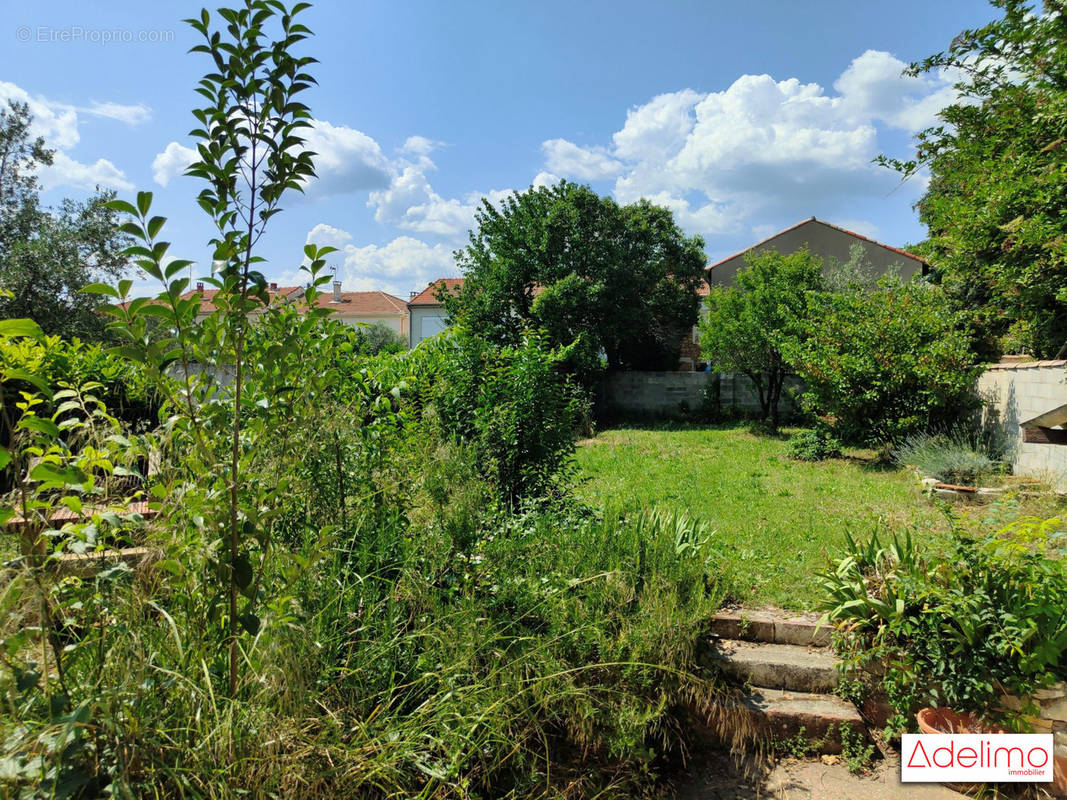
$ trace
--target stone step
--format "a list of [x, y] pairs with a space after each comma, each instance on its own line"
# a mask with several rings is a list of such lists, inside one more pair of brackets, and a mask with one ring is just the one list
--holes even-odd
[[839, 754], [842, 750], [840, 729], [843, 724], [867, 740], [865, 722], [852, 704], [833, 695], [818, 693], [796, 692], [757, 687], [741, 696], [741, 707], [756, 734], [779, 743], [799, 738], [807, 741], [809, 750], [805, 755], [828, 754]]
[[838, 684], [840, 676], [837, 666], [838, 661], [830, 651], [824, 648], [809, 648], [796, 645], [759, 643], [724, 639], [711, 639], [707, 654], [707, 661], [738, 682], [756, 687], [815, 693], [832, 692]]
[[711, 620], [710, 632], [720, 638], [783, 644], [824, 647], [830, 645], [831, 631], [828, 626], [817, 628], [817, 614], [796, 614], [766, 610], [729, 609], [720, 611]]

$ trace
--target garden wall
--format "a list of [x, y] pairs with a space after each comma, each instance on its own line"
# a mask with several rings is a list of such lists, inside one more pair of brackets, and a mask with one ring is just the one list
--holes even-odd
[[979, 379], [978, 389], [981, 396], [988, 402], [985, 424], [998, 428], [1008, 443], [1016, 474], [1031, 475], [1050, 480], [1059, 490], [1067, 490], [1067, 445], [1027, 443], [1022, 441], [1022, 432], [1019, 423], [1067, 403], [1067, 360], [1030, 362], [1005, 362], [989, 366]]
[[[601, 415], [609, 417], [652, 417], [681, 419], [730, 413], [755, 414], [760, 411], [758, 395], [749, 380], [741, 375], [729, 373], [658, 371], [609, 372], [601, 383], [598, 395], [598, 410]], [[784, 419], [795, 411], [795, 404], [788, 389], [797, 385], [787, 383], [787, 388], [783, 391], [780, 408]]]

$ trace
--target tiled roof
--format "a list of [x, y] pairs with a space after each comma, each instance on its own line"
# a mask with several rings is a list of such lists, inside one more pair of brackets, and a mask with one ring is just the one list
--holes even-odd
[[[276, 287], [268, 290], [269, 302], [290, 302], [296, 299], [297, 295], [303, 291], [303, 286], [287, 286], [285, 287]], [[187, 299], [196, 294], [202, 294], [201, 307], [201, 313], [207, 314], [216, 310], [213, 300], [218, 291], [217, 289], [206, 289], [200, 290], [194, 289], [181, 294], [182, 299]]]
[[377, 314], [382, 315], [406, 313], [406, 305], [401, 299], [380, 291], [352, 292], [342, 292], [340, 302], [335, 301], [333, 291], [325, 291], [318, 297], [316, 305], [322, 308], [329, 308], [340, 314]]
[[784, 229], [732, 255], [706, 267], [707, 272], [711, 270], [773, 240], [782, 235], [808, 224], [817, 223], [841, 232], [856, 238], [879, 246], [927, 266], [927, 262], [920, 257], [898, 248], [879, 242], [861, 234], [855, 232], [813, 217], [811, 217]]
[[454, 294], [463, 286], [464, 278], [442, 278], [434, 281], [425, 289], [413, 297], [407, 304], [409, 307], [415, 305], [441, 305], [440, 300], [436, 297], [439, 291], [442, 287], [450, 294]]

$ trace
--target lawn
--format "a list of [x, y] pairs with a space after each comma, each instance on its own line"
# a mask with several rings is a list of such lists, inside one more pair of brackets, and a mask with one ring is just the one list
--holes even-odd
[[577, 456], [582, 482], [578, 492], [588, 501], [623, 510], [660, 506], [706, 520], [713, 529], [735, 599], [747, 605], [771, 604], [798, 609], [810, 608], [818, 592], [816, 573], [827, 567], [827, 557], [840, 554], [846, 531], [856, 535], [911, 528], [919, 541], [937, 537], [949, 528], [946, 514], [923, 496], [913, 473], [876, 463], [871, 455], [853, 451], [844, 458], [811, 464], [789, 458], [787, 438], [753, 435], [744, 425], [707, 427], [676, 426], [609, 429], [580, 443]]

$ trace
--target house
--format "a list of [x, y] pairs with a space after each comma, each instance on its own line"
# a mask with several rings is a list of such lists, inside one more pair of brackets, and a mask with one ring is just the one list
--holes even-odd
[[408, 327], [410, 347], [415, 347], [418, 343], [443, 331], [448, 325], [447, 312], [439, 297], [442, 293], [457, 294], [463, 285], [463, 278], [441, 278], [432, 282], [420, 292], [413, 293], [407, 304], [409, 322]]
[[[334, 281], [332, 291], [320, 293], [316, 301], [317, 307], [326, 308], [334, 312], [331, 316], [349, 326], [368, 325], [376, 323], [384, 324], [403, 337], [408, 334], [408, 313], [405, 303], [399, 298], [380, 291], [354, 292], [343, 292], [340, 281]], [[284, 305], [301, 301], [303, 297], [304, 286], [278, 286], [275, 282], [268, 285], [269, 304], [274, 305]], [[204, 282], [197, 282], [196, 289], [182, 294], [184, 300], [197, 294], [201, 295], [201, 305], [199, 317], [202, 319], [215, 310], [213, 300], [218, 290], [205, 288]]]
[[409, 315], [405, 302], [399, 298], [381, 291], [343, 292], [339, 281], [334, 281], [332, 292], [323, 292], [317, 299], [317, 306], [329, 309], [334, 312], [331, 316], [347, 325], [353, 326], [380, 323], [390, 328], [398, 334], [407, 337], [409, 330]]
[[[860, 234], [818, 219], [810, 217], [706, 268], [707, 285], [697, 290], [702, 299], [701, 316], [707, 313], [702, 301], [713, 286], [727, 286], [732, 284], [735, 276], [745, 265], [745, 257], [748, 253], [772, 249], [785, 254], [794, 252], [806, 245], [809, 251], [823, 259], [825, 270], [829, 270], [834, 262], [845, 263], [850, 260], [852, 247], [858, 244], [864, 248], [864, 254], [871, 271], [870, 277], [880, 277], [892, 269], [900, 277], [906, 279], [920, 273], [926, 274], [928, 266], [923, 259], [905, 251], [876, 241]], [[695, 326], [691, 335], [682, 342], [679, 370], [703, 369], [699, 345], [699, 328]]]
[[849, 261], [851, 248], [858, 244], [864, 247], [865, 255], [875, 277], [883, 275], [893, 267], [901, 278], [907, 279], [918, 273], [926, 274], [927, 264], [923, 259], [905, 251], [873, 240], [867, 237], [813, 217], [810, 217], [706, 268], [708, 282], [711, 286], [731, 284], [738, 271], [744, 267], [745, 257], [749, 252], [775, 249], [781, 253], [792, 253], [806, 245], [811, 252], [823, 259], [825, 268], [829, 269], [834, 261], [845, 263]]

